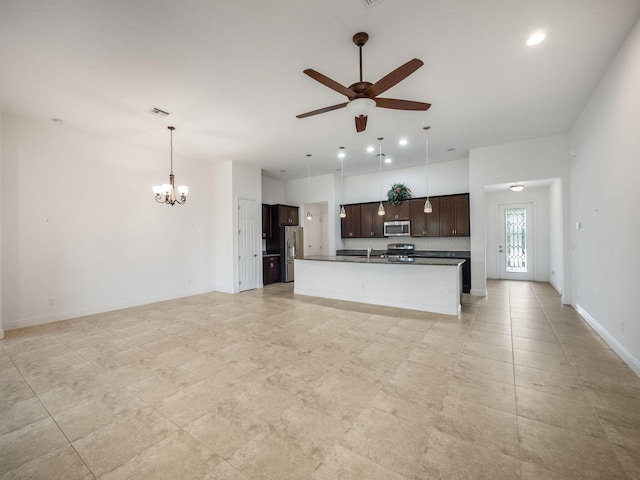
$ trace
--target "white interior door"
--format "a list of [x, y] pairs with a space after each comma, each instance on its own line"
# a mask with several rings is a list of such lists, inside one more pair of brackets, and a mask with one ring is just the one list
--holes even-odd
[[239, 261], [238, 265], [239, 279], [239, 290], [242, 291], [258, 288], [259, 268], [258, 234], [257, 215], [257, 202], [253, 200], [238, 199], [238, 243]]
[[519, 204], [502, 204], [498, 206], [498, 217], [497, 222], [498, 232], [497, 236], [498, 244], [497, 258], [498, 262], [497, 270], [499, 278], [511, 280], [535, 280], [535, 261], [533, 207], [533, 203], [521, 203]]

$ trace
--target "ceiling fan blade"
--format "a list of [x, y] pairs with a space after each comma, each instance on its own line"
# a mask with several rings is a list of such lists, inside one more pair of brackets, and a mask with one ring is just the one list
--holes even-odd
[[304, 73], [320, 83], [335, 91], [344, 95], [351, 99], [356, 97], [356, 93], [350, 89], [346, 87], [318, 72], [312, 69], [307, 69], [302, 72]]
[[375, 98], [376, 106], [378, 107], [390, 109], [411, 110], [421, 111], [425, 111], [430, 108], [431, 104], [422, 102], [395, 99], [381, 98]]
[[365, 116], [361, 116], [363, 117], [355, 117], [355, 121], [356, 129], [357, 132], [361, 132], [365, 130], [366, 128], [367, 121], [367, 117]]
[[421, 60], [414, 58], [388, 74], [377, 82], [372, 85], [365, 91], [365, 95], [371, 98], [373, 98], [399, 83], [423, 65]]
[[349, 103], [347, 102], [335, 105], [304, 113], [296, 116], [296, 118], [304, 118], [315, 115], [339, 109], [344, 107]]

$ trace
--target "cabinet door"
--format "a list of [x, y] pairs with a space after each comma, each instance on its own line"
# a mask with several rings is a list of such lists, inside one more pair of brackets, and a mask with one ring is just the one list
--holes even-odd
[[411, 236], [440, 236], [440, 197], [430, 197], [430, 201], [432, 205], [432, 213], [424, 213], [424, 205], [426, 198], [411, 199]]
[[426, 219], [423, 210], [424, 203], [423, 199], [413, 199], [410, 201], [411, 217], [411, 236], [417, 237], [422, 236], [426, 236]]
[[456, 215], [455, 222], [455, 236], [470, 236], [470, 220], [469, 197], [468, 193], [461, 195], [456, 195], [454, 198]]
[[361, 238], [361, 204], [353, 204], [351, 205], [344, 205], [346, 216], [345, 218], [341, 218], [341, 238]]
[[447, 237], [455, 236], [456, 219], [455, 216], [455, 199], [451, 196], [446, 196], [444, 197], [440, 197], [440, 236]]
[[290, 221], [289, 225], [298, 226], [299, 224], [299, 208], [297, 207], [289, 207], [289, 217]]
[[272, 225], [272, 216], [273, 209], [271, 205], [263, 204], [262, 207], [262, 239], [272, 238], [273, 234]]
[[398, 205], [394, 205], [389, 202], [384, 202], [385, 213], [384, 217], [385, 221], [406, 220], [410, 220], [411, 213], [410, 206], [410, 201], [405, 201]]
[[365, 237], [374, 238], [382, 238], [384, 235], [384, 231], [383, 227], [384, 223], [384, 216], [378, 215], [378, 203], [366, 203], [360, 205], [361, 211], [361, 235], [364, 239]]

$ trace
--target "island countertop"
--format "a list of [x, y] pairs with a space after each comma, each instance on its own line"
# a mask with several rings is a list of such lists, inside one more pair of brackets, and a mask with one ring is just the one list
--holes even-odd
[[384, 264], [407, 265], [428, 265], [457, 266], [461, 265], [467, 260], [456, 258], [429, 258], [417, 257], [399, 258], [375, 256], [368, 258], [365, 256], [321, 256], [305, 256], [302, 260], [320, 261], [346, 263], [359, 263]]

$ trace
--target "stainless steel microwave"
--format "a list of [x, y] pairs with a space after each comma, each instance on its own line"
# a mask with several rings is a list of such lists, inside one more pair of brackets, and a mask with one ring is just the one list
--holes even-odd
[[410, 236], [410, 221], [407, 220], [403, 221], [396, 221], [384, 222], [384, 236]]

